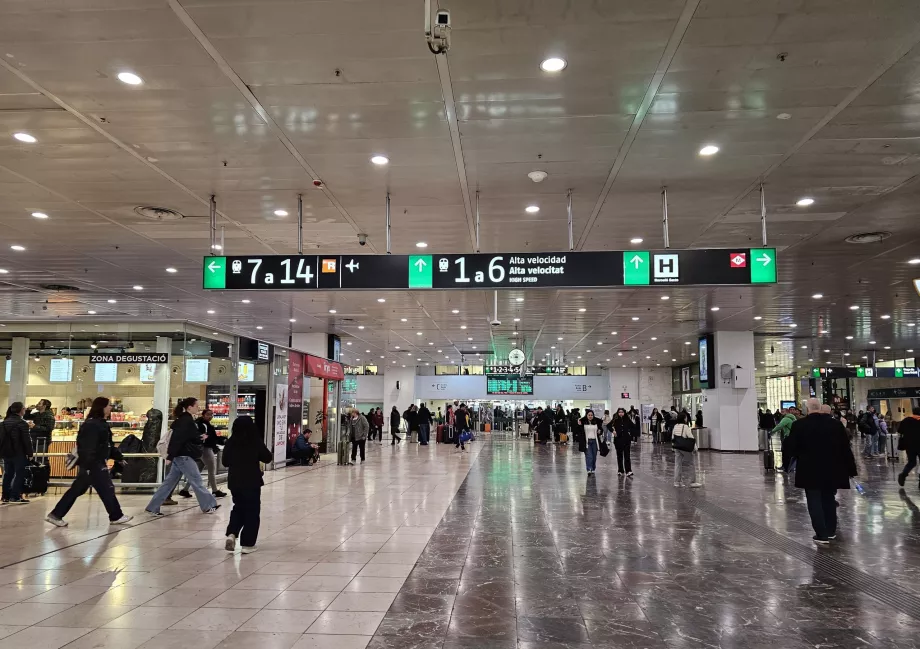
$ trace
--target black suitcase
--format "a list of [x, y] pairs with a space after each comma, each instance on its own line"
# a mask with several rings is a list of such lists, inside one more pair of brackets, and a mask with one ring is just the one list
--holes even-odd
[[763, 452], [763, 459], [764, 469], [766, 472], [770, 472], [775, 471], [775, 458], [774, 451], [770, 449]]
[[48, 489], [48, 485], [50, 477], [50, 466], [33, 461], [27, 465], [23, 485], [23, 494], [45, 494]]

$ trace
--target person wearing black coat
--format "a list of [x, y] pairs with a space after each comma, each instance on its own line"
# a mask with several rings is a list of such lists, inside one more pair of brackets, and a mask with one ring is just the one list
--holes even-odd
[[533, 422], [533, 426], [537, 434], [537, 439], [540, 444], [547, 444], [551, 438], [554, 419], [553, 415], [547, 410], [538, 407]]
[[419, 418], [418, 413], [414, 404], [412, 404], [402, 415], [403, 419], [405, 419], [407, 427], [407, 436], [411, 443], [413, 434], [414, 432], [418, 440], [419, 424]]
[[160, 509], [182, 477], [186, 477], [189, 484], [197, 496], [199, 506], [203, 513], [214, 514], [219, 507], [214, 496], [203, 485], [197, 462], [202, 456], [202, 445], [206, 437], [199, 429], [194, 419], [198, 412], [198, 398], [188, 397], [179, 400], [175, 409], [167, 450], [166, 462], [172, 465], [162, 484], [155, 493], [145, 509], [150, 515], [161, 516]]
[[898, 482], [901, 487], [905, 486], [906, 479], [912, 470], [917, 466], [920, 455], [920, 407], [913, 407], [912, 416], [908, 416], [901, 421], [898, 429], [899, 437], [899, 450], [905, 450], [907, 457], [907, 462], [903, 470], [898, 477]]
[[630, 430], [630, 424], [626, 412], [624, 408], [619, 408], [609, 424], [608, 429], [612, 432], [614, 447], [616, 451], [618, 466], [618, 475], [625, 475], [627, 477], [633, 477], [631, 466], [630, 448], [632, 441]]
[[813, 540], [821, 546], [836, 538], [837, 531], [836, 490], [850, 488], [850, 478], [857, 475], [857, 467], [845, 428], [829, 414], [820, 413], [821, 405], [818, 399], [810, 398], [806, 403], [808, 415], [792, 424], [787, 444], [789, 453], [797, 460], [795, 486], [804, 489], [808, 508], [815, 534]]
[[264, 484], [261, 463], [267, 464], [273, 461], [272, 452], [267, 448], [252, 418], [243, 415], [233, 422], [231, 435], [223, 449], [222, 462], [228, 470], [228, 486], [232, 494], [233, 506], [226, 532], [225, 550], [235, 552], [237, 538], [239, 538], [242, 553], [247, 554], [255, 551], [260, 524], [261, 488]]
[[419, 445], [428, 445], [430, 438], [430, 430], [433, 419], [430, 411], [423, 402], [417, 414], [419, 429]]
[[389, 423], [391, 434], [391, 445], [394, 445], [402, 441], [402, 438], [399, 436], [400, 430], [401, 417], [396, 406], [394, 405], [391, 411]]
[[23, 418], [25, 407], [22, 402], [13, 402], [7, 410], [6, 417], [0, 425], [0, 456], [3, 460], [2, 503], [25, 504], [30, 502], [21, 495], [28, 461], [33, 455], [33, 447], [28, 424]]
[[109, 399], [105, 397], [97, 397], [93, 401], [86, 419], [78, 431], [76, 446], [77, 462], [77, 477], [45, 520], [58, 527], [64, 527], [68, 525], [64, 518], [79, 497], [83, 495], [90, 487], [94, 488], [105, 506], [111, 524], [120, 525], [129, 522], [134, 518], [123, 514], [106, 464], [111, 452], [111, 430], [106, 420], [112, 411]]

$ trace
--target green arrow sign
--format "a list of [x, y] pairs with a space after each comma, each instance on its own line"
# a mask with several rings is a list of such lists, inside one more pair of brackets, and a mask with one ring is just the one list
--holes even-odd
[[775, 257], [777, 252], [772, 248], [763, 248], [759, 249], [753, 248], [750, 251], [751, 283], [774, 283], [777, 281]]
[[814, 378], [821, 378], [820, 368], [813, 368], [812, 370], [812, 374]]
[[624, 272], [624, 285], [650, 285], [650, 267], [649, 258], [650, 256], [648, 251], [640, 251], [632, 252], [626, 251], [623, 254]]
[[866, 372], [864, 367], [857, 367], [856, 369], [856, 373], [858, 378], [865, 378]]
[[431, 255], [410, 255], [408, 267], [408, 280], [409, 288], [432, 288], [433, 267]]
[[205, 258], [203, 271], [204, 275], [204, 280], [203, 285], [204, 289], [226, 289], [226, 257], [220, 257], [209, 257]]
[[895, 368], [895, 378], [904, 378], [904, 372], [903, 368]]

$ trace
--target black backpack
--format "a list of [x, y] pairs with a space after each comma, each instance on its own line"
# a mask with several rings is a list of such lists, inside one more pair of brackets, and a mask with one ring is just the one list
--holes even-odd
[[859, 429], [861, 433], [866, 434], [871, 434], [871, 426], [869, 422], [869, 413], [864, 413], [859, 419], [857, 424]]

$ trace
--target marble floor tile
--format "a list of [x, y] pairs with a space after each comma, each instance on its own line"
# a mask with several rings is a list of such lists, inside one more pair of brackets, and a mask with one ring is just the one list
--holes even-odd
[[255, 647], [262, 649], [289, 649], [304, 636], [300, 633], [234, 631], [224, 638], [217, 644], [218, 649], [251, 649]]
[[0, 625], [20, 625], [31, 626], [70, 608], [69, 604], [18, 603], [0, 610]]
[[364, 635], [345, 635], [341, 634], [333, 635], [324, 635], [308, 633], [301, 636], [299, 640], [292, 646], [292, 649], [365, 649], [372, 636]]
[[135, 607], [125, 606], [77, 605], [54, 615], [36, 624], [39, 627], [49, 626], [56, 627], [81, 627], [94, 629], [102, 626], [115, 619], [131, 611]]
[[332, 611], [355, 611], [384, 612], [388, 611], [397, 594], [393, 593], [346, 592], [343, 592], [331, 603], [327, 610]]
[[327, 592], [295, 591], [289, 590], [281, 593], [266, 605], [264, 609], [275, 610], [306, 611], [321, 611], [326, 609], [338, 596], [340, 592]]
[[94, 630], [75, 626], [69, 627], [42, 627], [32, 626], [0, 640], [0, 649], [22, 649], [26, 647], [41, 647], [45, 649], [58, 649]]
[[194, 610], [187, 607], [152, 607], [140, 606], [104, 625], [103, 628], [112, 629], [165, 629], [187, 616]]
[[308, 634], [327, 635], [360, 635], [373, 636], [385, 614], [381, 612], [356, 612], [326, 611], [320, 615], [308, 630]]
[[298, 611], [295, 615], [286, 610], [261, 610], [239, 627], [239, 631], [291, 633], [303, 634], [320, 615], [320, 611]]
[[256, 614], [259, 609], [225, 608], [200, 608], [170, 626], [169, 629], [188, 630], [219, 631], [234, 631]]
[[176, 630], [168, 629], [160, 632], [142, 645], [139, 649], [212, 649], [221, 643], [230, 632], [219, 630]]

